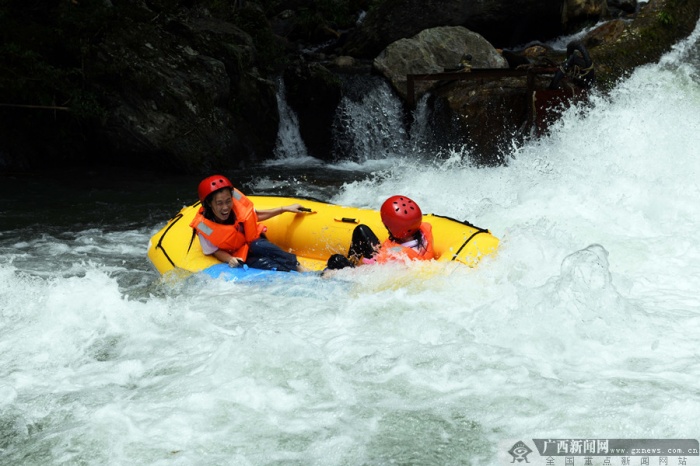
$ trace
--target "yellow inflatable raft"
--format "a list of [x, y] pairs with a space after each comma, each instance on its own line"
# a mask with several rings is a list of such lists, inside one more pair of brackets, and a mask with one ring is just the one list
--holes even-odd
[[[336, 253], [347, 254], [354, 227], [361, 223], [369, 226], [382, 241], [386, 236], [386, 230], [381, 221], [379, 211], [375, 210], [347, 207], [311, 200], [270, 196], [248, 196], [259, 210], [299, 203], [313, 212], [301, 214], [284, 213], [263, 222], [268, 228], [266, 235], [271, 242], [297, 255], [301, 264], [312, 270], [323, 270], [329, 256]], [[198, 272], [221, 263], [213, 257], [203, 254], [197, 236], [189, 225], [201, 206], [199, 202], [184, 208], [150, 239], [147, 256], [161, 275], [174, 270]], [[427, 214], [422, 218], [432, 225], [435, 251], [439, 261], [457, 261], [472, 267], [483, 257], [496, 251], [499, 241], [487, 230], [443, 216]]]

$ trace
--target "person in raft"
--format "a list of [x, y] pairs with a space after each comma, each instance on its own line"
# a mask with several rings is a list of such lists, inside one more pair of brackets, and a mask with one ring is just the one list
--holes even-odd
[[399, 260], [429, 260], [435, 258], [433, 246], [432, 228], [430, 224], [422, 221], [422, 213], [420, 207], [412, 200], [405, 196], [396, 195], [389, 198], [381, 205], [380, 213], [383, 224], [388, 230], [389, 236], [384, 242], [380, 242], [375, 233], [367, 226], [362, 224], [355, 227], [347, 257], [340, 254], [335, 254], [330, 257], [327, 264], [327, 269], [334, 270], [364, 264], [383, 263]]
[[202, 206], [190, 225], [197, 232], [204, 254], [213, 256], [232, 267], [246, 266], [259, 269], [283, 271], [303, 271], [295, 255], [287, 252], [268, 241], [264, 234], [266, 227], [257, 223], [286, 212], [301, 213], [302, 205], [294, 204], [277, 208], [256, 211], [252, 202], [232, 185], [230, 180], [221, 175], [213, 175], [201, 181], [198, 187], [198, 193]]

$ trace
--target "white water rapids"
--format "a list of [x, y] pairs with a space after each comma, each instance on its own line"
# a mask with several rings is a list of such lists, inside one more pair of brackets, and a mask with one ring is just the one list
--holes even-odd
[[[570, 109], [547, 137], [514, 148], [507, 166], [476, 168], [462, 154], [420, 163], [398, 156], [348, 164], [369, 173], [359, 181], [345, 183], [328, 201], [375, 208], [389, 195], [400, 193], [414, 198], [424, 210], [470, 221], [493, 232], [502, 242], [498, 254], [474, 268], [430, 265], [369, 267], [341, 272], [334, 278], [290, 277], [262, 284], [235, 284], [199, 279], [162, 284], [146, 264], [146, 244], [166, 219], [149, 220], [146, 209], [143, 224], [118, 228], [67, 226], [59, 233], [15, 229], [7, 216], [0, 231], [0, 464], [315, 465], [434, 465], [495, 464], [504, 439], [557, 438], [699, 438], [700, 432], [700, 91], [697, 32], [655, 65], [641, 68], [607, 96], [594, 97], [590, 106]], [[295, 181], [299, 196], [309, 192], [302, 179]], [[272, 181], [262, 177], [259, 188]]]

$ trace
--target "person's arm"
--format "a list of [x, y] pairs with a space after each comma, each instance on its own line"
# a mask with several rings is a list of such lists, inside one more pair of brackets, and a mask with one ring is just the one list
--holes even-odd
[[226, 263], [232, 267], [237, 267], [242, 266], [244, 262], [242, 259], [231, 256], [229, 253], [220, 249], [199, 233], [198, 234], [203, 253], [206, 255], [212, 255], [220, 261]]
[[245, 263], [242, 259], [234, 257], [224, 250], [219, 249], [212, 254], [220, 261], [226, 263], [231, 267], [240, 267]]
[[257, 216], [259, 221], [263, 221], [281, 214], [285, 212], [300, 213], [305, 211], [301, 210], [302, 206], [299, 204], [291, 204], [293, 205], [284, 206], [276, 208], [260, 210], [256, 210]]

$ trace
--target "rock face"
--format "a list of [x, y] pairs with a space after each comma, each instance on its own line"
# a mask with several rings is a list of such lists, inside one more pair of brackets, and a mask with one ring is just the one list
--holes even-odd
[[[527, 120], [527, 100], [525, 80], [508, 78], [450, 81], [415, 81], [415, 100], [429, 92], [430, 96], [426, 102], [437, 144], [446, 141], [454, 145], [467, 145], [480, 163], [489, 164], [498, 163], [501, 149], [521, 128]], [[487, 41], [480, 35], [460, 26], [426, 29], [410, 39], [401, 39], [389, 45], [374, 61], [374, 67], [390, 81], [400, 96], [406, 100], [406, 74], [438, 73], [455, 66], [466, 52], [472, 56], [471, 64], [473, 69], [509, 69], [508, 61]]]
[[[196, 18], [186, 22], [171, 20], [162, 28], [140, 22], [125, 30], [113, 31], [114, 35], [106, 39], [96, 53], [94, 81], [108, 99], [109, 112], [101, 132], [115, 157], [139, 158], [142, 163], [173, 171], [206, 172], [225, 167], [237, 166], [264, 156], [273, 149], [279, 119], [273, 82], [263, 79], [247, 66], [252, 60], [254, 46], [250, 37], [229, 23], [210, 18]], [[115, 82], [115, 70], [120, 78]]]
[[700, 0], [649, 0], [639, 11], [632, 21], [608, 27], [604, 25], [588, 34], [584, 41], [591, 46], [597, 43], [594, 48], [590, 48], [591, 56], [595, 63], [598, 80], [604, 88], [608, 88], [635, 68], [642, 65], [655, 62], [678, 41], [690, 35], [696, 27], [700, 13]]
[[[185, 9], [164, 3], [132, 0], [115, 5], [108, 2], [62, 2], [59, 11], [46, 12], [43, 22], [60, 21], [61, 15], [75, 15], [78, 26], [95, 17], [100, 18], [86, 39], [75, 33], [82, 48], [70, 49], [64, 45], [59, 53], [51, 53], [65, 62], [45, 74], [60, 77], [63, 72], [72, 80], [81, 79], [80, 86], [48, 78], [41, 84], [48, 95], [57, 94], [68, 109], [53, 120], [47, 110], [20, 113], [15, 110], [0, 113], [0, 168], [38, 170], [78, 165], [115, 165], [157, 169], [174, 172], [201, 173], [223, 168], [237, 167], [249, 162], [269, 157], [274, 147], [279, 120], [275, 84], [260, 71], [261, 57], [273, 49], [264, 37], [273, 37], [262, 11], [252, 6], [239, 11], [237, 15], [255, 26], [259, 36], [254, 38], [228, 20], [214, 17], [205, 9]], [[56, 105], [26, 92], [25, 100], [16, 103]], [[0, 82], [0, 101], [11, 101], [19, 92], [4, 93]], [[38, 31], [45, 25], [33, 24], [26, 29]], [[31, 131], [41, 133], [43, 138], [31, 137]], [[75, 62], [80, 65], [79, 72], [71, 70]], [[35, 47], [29, 38], [27, 46]]]
[[[439, 27], [424, 30], [410, 39], [401, 39], [389, 45], [374, 61], [374, 68], [388, 79], [400, 95], [406, 99], [406, 74], [417, 74], [438, 73], [455, 66], [466, 53], [472, 56], [471, 65], [475, 68], [507, 68], [508, 64], [492, 45], [481, 36], [463, 27]], [[416, 84], [415, 93], [417, 99], [426, 92], [438, 85], [438, 81], [423, 81]]]
[[580, 25], [582, 22], [599, 19], [605, 17], [608, 13], [607, 0], [564, 0], [562, 8], [562, 23], [565, 29], [573, 29]]
[[284, 79], [288, 104], [297, 114], [300, 126], [299, 131], [310, 155], [323, 160], [328, 160], [332, 159], [333, 141], [332, 122], [342, 95], [340, 79], [319, 63], [310, 64], [298, 64], [285, 70]]
[[[324, 160], [332, 156], [334, 114], [344, 91], [337, 77], [347, 73], [368, 80], [371, 69], [390, 81], [400, 97], [406, 98], [406, 74], [437, 72], [455, 66], [466, 52], [472, 55], [473, 68], [489, 68], [560, 62], [564, 57], [542, 47], [533, 55], [493, 49], [546, 39], [577, 29], [582, 23], [621, 17], [596, 28], [583, 39], [594, 61], [598, 83], [608, 89], [637, 66], [656, 61], [673, 44], [693, 32], [700, 14], [700, 0], [650, 0], [637, 6], [636, 0], [379, 0], [259, 2], [226, 2], [219, 0], [96, 0], [4, 3], [0, 7], [0, 56], [5, 72], [0, 80], [0, 171], [41, 170], [75, 166], [114, 165], [195, 173], [236, 167], [272, 156], [279, 123], [275, 83], [281, 73], [284, 77], [289, 105], [298, 113], [302, 136], [311, 154]], [[484, 82], [416, 83], [418, 94], [426, 93], [430, 122], [439, 133], [435, 140], [468, 145], [495, 161], [502, 143], [521, 128], [527, 108], [525, 79], [508, 78]], [[356, 13], [373, 5], [359, 26], [346, 17], [342, 27], [331, 18], [342, 8]]]
[[617, 16], [623, 14], [631, 14], [637, 11], [638, 5], [637, 0], [609, 0], [607, 1], [609, 11], [612, 15]]
[[528, 115], [528, 100], [524, 79], [505, 78], [481, 83], [473, 81], [460, 81], [451, 83], [434, 91], [427, 102], [430, 113], [441, 120], [444, 140], [459, 141], [469, 148], [474, 160], [485, 165], [495, 165], [503, 162], [503, 154], [510, 150], [510, 143], [514, 138], [521, 137], [530, 129], [526, 127]]
[[[524, 136], [529, 133], [527, 124], [531, 114], [526, 78], [495, 78], [481, 82], [462, 80], [429, 87], [421, 82], [416, 82], [416, 95], [431, 92], [427, 104], [430, 118], [442, 132], [441, 139], [464, 144], [471, 148], [479, 161], [488, 164], [499, 163], [503, 151], [514, 136]], [[642, 64], [655, 61], [676, 41], [690, 34], [697, 23], [700, 10], [700, 1], [650, 0], [634, 19], [616, 19], [605, 23], [588, 33], [583, 40], [593, 58], [599, 83], [604, 88], [609, 87], [627, 72]], [[460, 27], [427, 29], [411, 39], [401, 39], [389, 45], [374, 61], [375, 68], [390, 80], [401, 96], [405, 98], [405, 74], [410, 73], [432, 73], [441, 71], [445, 60], [456, 61], [458, 47], [442, 45], [465, 40], [461, 37], [456, 41]], [[562, 25], [575, 18], [594, 18], [607, 14], [606, 3], [595, 0], [567, 0], [562, 11]], [[537, 57], [526, 52], [516, 55], [504, 52], [511, 68], [528, 62], [546, 67], [560, 62], [566, 57], [540, 47], [530, 49]], [[552, 76], [544, 76], [534, 81], [535, 89], [546, 88]], [[475, 57], [474, 68], [499, 66], [493, 64], [483, 65]], [[486, 43], [489, 58], [496, 54], [492, 47]]]
[[565, 30], [565, 25], [577, 23], [581, 19], [602, 10], [606, 0], [488, 0], [478, 1], [450, 0], [387, 0], [376, 9], [370, 11], [362, 24], [350, 34], [343, 49], [349, 55], [364, 57], [375, 57], [389, 44], [403, 38], [412, 37], [424, 29], [442, 26], [463, 26], [480, 34], [497, 47], [509, 47], [535, 40], [546, 40], [557, 36]]

